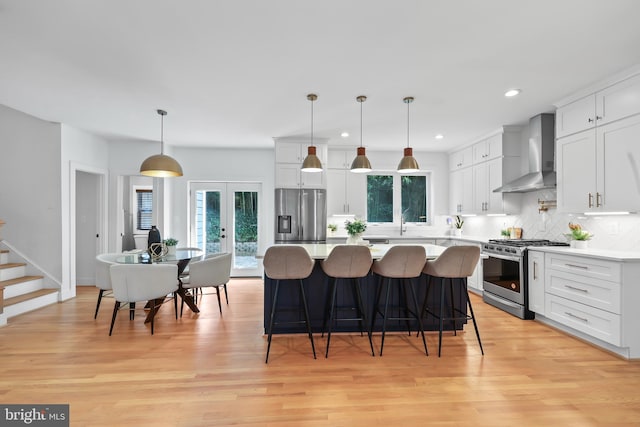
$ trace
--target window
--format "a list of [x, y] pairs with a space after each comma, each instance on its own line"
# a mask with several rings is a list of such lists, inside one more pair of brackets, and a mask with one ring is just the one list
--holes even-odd
[[[418, 175], [367, 175], [367, 222], [388, 223], [399, 222], [402, 214], [405, 222], [420, 223], [430, 223], [429, 210], [429, 173]], [[394, 206], [400, 206], [400, 210], [394, 210]]]
[[152, 190], [140, 189], [136, 189], [136, 206], [137, 230], [151, 230], [152, 220], [153, 194]]

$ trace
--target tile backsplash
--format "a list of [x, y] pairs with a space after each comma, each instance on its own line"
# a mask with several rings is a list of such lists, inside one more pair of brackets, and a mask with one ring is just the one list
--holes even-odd
[[636, 214], [627, 215], [597, 216], [586, 216], [582, 214], [568, 214], [558, 212], [556, 208], [550, 208], [545, 212], [538, 212], [538, 200], [556, 200], [556, 190], [541, 190], [523, 194], [521, 211], [519, 215], [511, 215], [499, 217], [491, 217], [481, 216], [465, 218], [464, 234], [484, 236], [492, 238], [499, 238], [501, 229], [509, 227], [521, 227], [523, 231], [523, 238], [556, 240], [557, 241], [567, 241], [565, 234], [569, 232], [568, 222], [578, 223], [586, 230], [592, 233], [594, 237], [590, 240], [590, 247], [600, 249], [640, 251], [640, 216]]

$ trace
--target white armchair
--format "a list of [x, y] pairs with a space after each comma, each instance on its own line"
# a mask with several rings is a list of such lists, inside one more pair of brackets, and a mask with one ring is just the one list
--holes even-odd
[[[111, 336], [117, 314], [122, 302], [149, 301], [150, 310], [151, 334], [154, 334], [154, 319], [156, 310], [164, 301], [168, 294], [174, 293], [178, 288], [178, 267], [174, 264], [115, 264], [110, 267], [111, 281], [115, 302], [109, 335]], [[174, 308], [176, 310], [175, 299], [174, 295]]]
[[110, 266], [115, 264], [115, 259], [119, 256], [123, 255], [119, 253], [105, 253], [97, 256], [96, 255], [95, 277], [95, 285], [99, 290], [99, 292], [94, 317], [96, 320], [102, 297], [106, 294], [111, 293], [112, 288], [110, 274]]
[[[189, 276], [181, 279], [183, 289], [193, 289], [195, 293], [197, 288], [210, 287], [215, 288], [220, 312], [222, 313], [220, 293], [220, 288], [224, 288], [226, 303], [228, 304], [227, 284], [230, 278], [232, 255], [229, 253], [221, 253], [208, 256], [203, 260], [190, 263], [189, 268]], [[182, 315], [182, 310], [184, 303], [181, 303], [181, 317]]]

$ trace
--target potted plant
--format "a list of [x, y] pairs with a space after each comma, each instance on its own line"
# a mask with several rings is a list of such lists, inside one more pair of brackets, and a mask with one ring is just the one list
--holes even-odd
[[169, 255], [175, 255], [176, 247], [177, 243], [178, 245], [178, 240], [177, 240], [173, 238], [167, 238], [162, 242], [166, 245], [167, 249]]
[[564, 235], [570, 240], [570, 246], [577, 249], [586, 249], [588, 246], [588, 242], [593, 236], [591, 233], [583, 229], [580, 224], [570, 222], [568, 225], [571, 232]]
[[332, 223], [329, 223], [327, 227], [329, 231], [329, 234], [332, 235], [337, 231], [337, 225]]
[[454, 223], [455, 228], [454, 231], [454, 235], [458, 237], [462, 236], [462, 229], [464, 222], [460, 215], [456, 215]]
[[357, 218], [352, 221], [347, 219], [345, 222], [345, 228], [348, 234], [347, 243], [354, 244], [359, 243], [362, 239], [362, 235], [367, 227], [366, 222]]

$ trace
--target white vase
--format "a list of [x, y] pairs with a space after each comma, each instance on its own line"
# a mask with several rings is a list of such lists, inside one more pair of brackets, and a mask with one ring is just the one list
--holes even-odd
[[346, 243], [349, 244], [358, 244], [363, 241], [362, 234], [356, 234], [354, 235], [348, 235]]
[[587, 249], [589, 245], [587, 244], [590, 243], [586, 240], [571, 240], [570, 244], [570, 248], [571, 247], [575, 249]]
[[170, 255], [174, 256], [176, 253], [176, 246], [167, 246], [167, 254]]
[[454, 231], [454, 236], [459, 237], [463, 236], [462, 235], [462, 229], [460, 228], [456, 228], [452, 231]]

